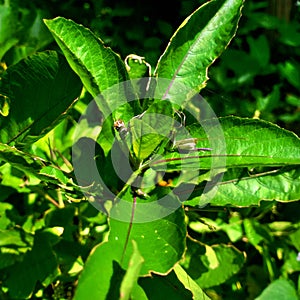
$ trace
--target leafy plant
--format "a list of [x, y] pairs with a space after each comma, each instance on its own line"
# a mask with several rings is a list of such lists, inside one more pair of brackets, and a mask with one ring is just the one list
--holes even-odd
[[[152, 73], [145, 58], [130, 54], [124, 61], [89, 30], [71, 20], [60, 17], [44, 21], [62, 52], [47, 51], [32, 55], [7, 69], [2, 75], [0, 83], [1, 109], [1, 199], [10, 200], [0, 204], [1, 281], [3, 297], [21, 299], [33, 297], [71, 298], [75, 292], [74, 299], [162, 299], [166, 297], [177, 299], [214, 299], [220, 285], [233, 282], [238, 286], [237, 276], [244, 266], [249, 250], [237, 247], [237, 243], [244, 240], [262, 255], [272, 282], [257, 299], [265, 299], [279, 286], [292, 300], [297, 298], [293, 277], [300, 269], [296, 257], [299, 250], [299, 219], [294, 222], [274, 222], [262, 227], [259, 222], [276, 202], [291, 202], [299, 199], [299, 186], [300, 140], [295, 134], [269, 122], [257, 119], [228, 116], [217, 119], [207, 102], [198, 93], [206, 86], [208, 69], [227, 47], [236, 32], [243, 4], [243, 0], [219, 0], [207, 2], [188, 17], [174, 34]], [[268, 284], [268, 279], [262, 278], [263, 286], [252, 283], [259, 269], [254, 267], [248, 270], [249, 297], [257, 297]], [[289, 256], [280, 270], [275, 268], [271, 252], [273, 248]], [[197, 210], [207, 205], [209, 215], [200, 217]], [[242, 293], [231, 288], [223, 298]], [[283, 243], [285, 232], [292, 232], [288, 239], [289, 247]], [[18, 204], [18, 210], [13, 206], [18, 200], [24, 203], [23, 211]], [[258, 207], [265, 207], [265, 214], [258, 214]], [[235, 206], [243, 210], [239, 213], [234, 211]], [[79, 275], [78, 285], [73, 285]], [[278, 242], [274, 236], [283, 238]], [[227, 211], [230, 215], [225, 222]]]
[[[206, 98], [212, 106], [218, 115], [234, 114], [240, 116], [258, 116], [268, 121], [275, 122], [285, 128], [290, 129], [299, 134], [299, 87], [297, 79], [298, 73], [297, 61], [299, 54], [299, 7], [295, 2], [291, 3], [292, 12], [289, 19], [281, 18], [271, 15], [268, 11], [272, 10], [271, 5], [276, 9], [276, 4], [269, 1], [246, 1], [243, 11], [243, 18], [237, 33], [237, 37], [233, 41], [230, 48], [220, 58], [217, 63], [209, 69], [210, 80], [204, 93]], [[241, 99], [245, 101], [237, 101], [234, 106], [230, 104], [235, 99]], [[223, 102], [219, 103], [220, 94], [223, 98]]]

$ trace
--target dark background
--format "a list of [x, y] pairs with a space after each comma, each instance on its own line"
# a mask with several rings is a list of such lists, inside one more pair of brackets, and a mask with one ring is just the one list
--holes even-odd
[[[300, 67], [299, 61], [300, 51], [300, 30], [299, 15], [300, 7], [297, 1], [287, 0], [246, 0], [237, 34], [228, 48], [210, 68], [208, 86], [200, 92], [211, 104], [217, 115], [221, 116], [232, 114], [244, 117], [251, 117], [255, 116], [278, 124], [299, 134], [300, 130]], [[66, 1], [52, 0], [47, 2], [35, 0], [30, 2], [22, 1], [18, 6], [34, 11], [39, 11], [40, 17], [49, 18], [60, 16], [71, 19], [89, 28], [109, 46], [124, 59], [129, 54], [133, 53], [144, 57], [152, 66], [153, 71], [159, 57], [163, 52], [173, 34], [186, 17], [206, 1], [174, 0], [170, 5], [163, 5], [158, 1], [131, 1], [91, 0], [87, 1], [73, 0]], [[45, 38], [47, 34], [36, 37], [45, 40], [32, 47], [33, 51], [53, 48], [57, 48], [55, 42], [51, 42], [51, 37]], [[4, 60], [9, 64], [16, 62], [23, 54], [14, 47], [6, 55]], [[30, 43], [25, 38], [22, 44]]]

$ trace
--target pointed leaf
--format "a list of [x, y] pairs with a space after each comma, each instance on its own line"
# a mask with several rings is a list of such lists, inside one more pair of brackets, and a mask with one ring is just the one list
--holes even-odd
[[[72, 69], [77, 73], [86, 89], [93, 97], [97, 97], [101, 93], [113, 86], [129, 79], [125, 66], [123, 62], [118, 55], [109, 48], [104, 45], [103, 41], [98, 38], [88, 29], [81, 25], [79, 25], [72, 21], [61, 17], [50, 20], [43, 20], [54, 37], [56, 41], [62, 50]], [[98, 99], [97, 103], [101, 111], [107, 116], [119, 106], [119, 103], [124, 104], [125, 102], [121, 103], [117, 94], [112, 95], [106, 95], [106, 97]], [[128, 91], [129, 93], [129, 86], [127, 86]]]
[[[126, 200], [122, 200], [114, 206], [110, 213], [110, 230], [108, 242], [101, 244], [94, 249], [90, 255], [80, 278], [75, 297], [75, 300], [86, 299], [87, 295], [94, 299], [114, 299], [118, 297], [122, 281], [124, 281], [125, 271], [130, 269], [130, 260], [135, 250], [134, 250], [132, 241], [135, 241], [139, 251], [144, 260], [139, 276], [151, 274], [149, 272], [156, 272], [166, 274], [181, 258], [185, 249], [186, 225], [184, 219], [184, 211], [181, 207], [163, 218], [158, 219], [164, 209], [170, 213], [170, 208], [166, 209], [156, 201], [153, 201], [153, 206], [143, 205], [149, 200], [139, 199], [134, 210], [132, 208], [133, 204], [126, 201], [131, 199], [128, 193]], [[138, 286], [134, 285], [132, 291], [133, 295], [139, 295], [143, 294]], [[169, 205], [174, 205], [174, 199], [168, 197], [165, 203], [172, 203]], [[119, 219], [131, 219], [130, 222], [119, 221]], [[157, 220], [149, 222], [153, 217], [157, 216]], [[134, 211], [133, 217], [129, 215]], [[98, 279], [95, 285], [95, 278]], [[176, 202], [178, 206], [178, 200]]]
[[[225, 49], [235, 34], [238, 22], [241, 15], [240, 11], [244, 0], [220, 0], [218, 1], [212, 1], [208, 2], [199, 8], [182, 23], [171, 39], [169, 44], [165, 51], [161, 57], [154, 72], [157, 77], [170, 79], [171, 81], [166, 90], [166, 97], [174, 97], [178, 99], [178, 90], [182, 84], [197, 93], [204, 87], [208, 79], [207, 74], [208, 68], [214, 61]], [[185, 98], [180, 101], [184, 102]]]
[[[186, 155], [174, 152], [166, 155], [164, 161], [160, 156], [158, 160], [152, 160], [151, 167], [157, 170], [164, 169], [177, 170], [184, 167], [189, 168], [210, 169], [212, 165], [216, 168], [250, 167], [300, 165], [300, 139], [292, 132], [286, 130], [274, 124], [262, 120], [233, 117], [225, 117], [219, 119], [224, 134], [219, 138], [214, 135], [214, 126], [209, 127], [209, 120], [203, 122], [206, 128], [206, 132], [197, 124], [187, 127], [192, 137], [198, 139], [197, 146], [213, 148], [211, 151], [197, 152], [191, 152]], [[226, 139], [224, 144], [223, 136]]]
[[133, 248], [133, 252], [130, 259], [129, 263], [128, 268], [122, 282], [120, 289], [120, 299], [125, 300], [131, 299], [130, 296], [132, 290], [134, 286], [137, 282], [144, 259], [143, 258], [139, 252], [137, 246], [136, 242], [132, 239]]
[[174, 272], [175, 272], [179, 280], [182, 282], [186, 289], [190, 290], [192, 292], [193, 296], [193, 298], [191, 299], [198, 300], [208, 300], [210, 299], [203, 291], [197, 283], [193, 280], [192, 279], [178, 263], [174, 268]]
[[[149, 272], [156, 272], [162, 274], [166, 274], [181, 258], [184, 252], [185, 247], [186, 225], [184, 219], [184, 212], [177, 200], [168, 195], [164, 198], [165, 202], [154, 201], [143, 199], [139, 199], [132, 211], [132, 203], [122, 200], [115, 205], [111, 213], [109, 241], [116, 240], [120, 242], [123, 248], [122, 261], [122, 267], [127, 266], [132, 250], [131, 240], [136, 241], [140, 252], [145, 261], [141, 270], [141, 275], [151, 274]], [[133, 220], [129, 222], [118, 221], [127, 218], [133, 211]], [[179, 207], [177, 210], [175, 205]]]

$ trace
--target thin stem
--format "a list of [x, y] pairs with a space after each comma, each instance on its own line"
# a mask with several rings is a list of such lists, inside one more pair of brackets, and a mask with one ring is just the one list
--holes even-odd
[[[215, 157], [267, 157], [263, 155], [250, 155], [232, 154], [211, 154], [209, 155], [197, 155], [185, 157], [176, 157], [163, 159], [149, 162], [147, 165], [155, 165], [162, 163], [166, 163], [167, 162], [183, 160], [192, 159]], [[145, 167], [146, 165], [144, 165], [144, 169]]]
[[124, 257], [125, 257], [126, 250], [128, 245], [130, 235], [133, 223], [135, 210], [136, 206], [136, 195], [133, 199], [133, 202], [131, 216], [128, 228], [126, 237], [124, 246], [120, 263], [122, 265]]

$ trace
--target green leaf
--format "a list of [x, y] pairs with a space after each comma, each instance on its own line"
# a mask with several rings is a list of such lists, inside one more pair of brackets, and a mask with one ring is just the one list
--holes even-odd
[[10, 101], [8, 97], [1, 95], [0, 96], [0, 114], [5, 117], [8, 116], [10, 107]]
[[150, 64], [145, 61], [145, 57], [143, 57], [133, 54], [131, 54], [126, 57], [125, 62], [126, 68], [129, 75], [131, 79], [138, 79], [148, 75], [149, 76], [151, 72], [151, 68]]
[[34, 290], [35, 286], [38, 281], [43, 282], [48, 277], [58, 273], [57, 264], [56, 258], [51, 248], [49, 240], [49, 233], [37, 232], [35, 233], [34, 244], [32, 250], [27, 252], [24, 257], [23, 261], [16, 264], [8, 269], [8, 276], [5, 281], [5, 284], [8, 288], [10, 297], [14, 299], [26, 299], [31, 296]]
[[23, 171], [33, 173], [37, 173], [41, 168], [45, 166], [45, 161], [38, 157], [29, 154], [19, 150], [14, 147], [10, 147], [10, 146], [4, 144], [0, 144], [0, 161], [8, 162], [9, 163], [16, 168]]
[[172, 104], [168, 101], [156, 101], [149, 107], [145, 113], [141, 116], [136, 117], [130, 120], [129, 125], [132, 137], [132, 143], [133, 151], [136, 157], [141, 161], [145, 159], [151, 155], [157, 147], [161, 144], [163, 140], [169, 139], [172, 131], [173, 125], [173, 120], [172, 116], [173, 112]]
[[128, 268], [121, 284], [120, 291], [120, 299], [128, 300], [130, 297], [131, 292], [134, 286], [137, 282], [142, 265], [144, 261], [143, 257], [141, 255], [138, 250], [136, 242], [132, 239], [133, 248], [133, 252], [130, 259], [129, 263]]
[[[57, 43], [63, 52], [71, 67], [78, 75], [86, 89], [93, 97], [97, 97], [106, 90], [114, 85], [125, 81], [129, 79], [125, 66], [123, 62], [118, 55], [109, 48], [104, 45], [103, 41], [98, 38], [88, 29], [81, 25], [79, 25], [72, 21], [61, 17], [50, 20], [43, 20], [54, 37]], [[122, 104], [127, 103], [120, 100], [117, 94], [112, 93], [99, 98], [97, 102], [102, 113], [107, 116]], [[129, 86], [127, 86], [127, 92], [129, 92]]]
[[[122, 253], [122, 249], [118, 243], [110, 242], [106, 242], [95, 247], [88, 258], [83, 271], [79, 279], [78, 285], [75, 293], [74, 300], [84, 300], [88, 298], [93, 299], [118, 299], [119, 297], [120, 286], [126, 272], [119, 267], [118, 262]], [[107, 297], [110, 293], [110, 297], [115, 296], [112, 298]]]
[[4, 74], [0, 82], [0, 93], [9, 98], [9, 112], [6, 117], [0, 116], [0, 125], [1, 129], [0, 136], [1, 143], [23, 142], [37, 140], [53, 128], [61, 119], [65, 117], [68, 110], [80, 93], [82, 87], [79, 79], [75, 73], [71, 70], [63, 56], [53, 51], [48, 51], [33, 55], [8, 68]]
[[299, 63], [298, 63], [294, 61], [287, 61], [283, 64], [279, 64], [279, 69], [282, 76], [292, 85], [297, 89], [300, 90], [300, 83], [299, 85], [300, 79], [300, 73], [299, 69], [300, 67]]
[[219, 1], [210, 1], [200, 7], [183, 22], [172, 37], [168, 46], [159, 60], [155, 71], [155, 75], [160, 78], [165, 78], [171, 80], [168, 86], [164, 88], [168, 91], [168, 97], [175, 97], [177, 101], [184, 102], [186, 96], [181, 100], [178, 94], [178, 89], [184, 86], [194, 93], [198, 92], [206, 85], [208, 68], [225, 49], [235, 34], [238, 22], [241, 15], [240, 11], [244, 0], [221, 0]]
[[[86, 263], [85, 268], [80, 278], [75, 297], [76, 300], [81, 299], [86, 299], [87, 295], [94, 299], [105, 299], [105, 297], [112, 299], [119, 297], [120, 288], [125, 275], [125, 269], [130, 275], [130, 261], [135, 250], [132, 241], [135, 241], [140, 254], [139, 257], [143, 257], [144, 262], [138, 276], [147, 275], [151, 272], [158, 272], [165, 275], [181, 258], [185, 249], [186, 226], [184, 220], [184, 211], [181, 207], [163, 218], [158, 219], [154, 221], [148, 221], [155, 216], [159, 217], [164, 208], [155, 201], [150, 206], [153, 210], [144, 207], [145, 199], [139, 199], [134, 213], [133, 222], [124, 222], [117, 220], [124, 218], [132, 218], [126, 214], [132, 214], [132, 204], [125, 199], [115, 205], [110, 213], [110, 232], [107, 242], [96, 247], [91, 253]], [[132, 289], [133, 295], [139, 295], [143, 294], [140, 288], [135, 284]], [[165, 203], [173, 203], [170, 196]], [[97, 283], [95, 284], [95, 278], [97, 278]]]
[[154, 274], [150, 277], [146, 277], [140, 278], [138, 282], [145, 292], [147, 296], [147, 299], [152, 300], [159, 300], [170, 299], [174, 300], [193, 299], [191, 291], [186, 288], [181, 281], [177, 278], [176, 274], [173, 270], [165, 276], [161, 276]]
[[[17, 37], [13, 35], [14, 31], [17, 31], [17, 25], [16, 27], [17, 19], [17, 14], [10, 7], [6, 7], [2, 4], [0, 7], [0, 13], [1, 27], [0, 25], [1, 30], [0, 34], [1, 38], [0, 43], [0, 50], [1, 48], [0, 55], [0, 59], [1, 61], [5, 53], [19, 41]], [[9, 2], [8, 0], [5, 2]], [[13, 23], [13, 28], [12, 26]]]
[[[122, 245], [123, 251], [122, 255], [119, 259], [122, 263], [124, 269], [128, 264], [132, 250], [131, 240], [135, 241], [141, 254], [144, 259], [144, 263], [141, 270], [141, 275], [146, 275], [155, 272], [162, 274], [166, 274], [181, 258], [184, 252], [185, 246], [186, 226], [184, 220], [184, 212], [181, 206], [172, 212], [172, 205], [180, 204], [170, 197], [172, 196], [167, 196], [165, 200], [171, 207], [165, 207], [157, 201], [150, 199], [154, 202], [149, 202], [145, 199], [138, 199], [136, 205], [134, 212], [133, 223], [118, 221], [132, 213], [131, 203], [125, 200], [121, 200], [120, 205], [116, 204], [111, 212], [109, 241], [117, 241]], [[170, 214], [162, 217], [164, 210]], [[121, 202], [127, 202], [128, 206], [127, 205]]]
[[254, 300], [268, 300], [270, 299], [275, 300], [284, 300], [282, 299], [291, 300], [298, 300], [297, 292], [293, 285], [287, 280], [285, 279], [278, 279], [274, 281], [262, 292], [263, 293]]
[[57, 180], [66, 185], [69, 180], [63, 172], [63, 171], [59, 169], [52, 166], [48, 166], [43, 168], [42, 168], [39, 173], [41, 175], [45, 175], [50, 178], [54, 178], [54, 180]]
[[224, 222], [220, 219], [214, 220], [208, 219], [210, 218], [201, 217], [201, 221], [190, 221], [189, 223], [189, 227], [196, 232], [201, 233], [199, 234], [208, 233], [215, 232], [220, 231], [224, 231], [232, 242], [236, 242], [241, 239], [244, 235], [244, 231], [242, 227], [242, 222], [240, 218], [240, 216], [236, 215], [237, 216], [233, 216], [229, 219], [229, 223]]
[[290, 234], [289, 237], [291, 240], [291, 241], [297, 250], [300, 252], [300, 227], [299, 229]]
[[[283, 129], [276, 125], [266, 121], [255, 119], [232, 117], [227, 117], [219, 119], [226, 143], [226, 149], [214, 149], [210, 152], [214, 155], [214, 151], [221, 155], [226, 155], [226, 168], [234, 167], [269, 166], [280, 166], [300, 164], [300, 140], [293, 132]], [[213, 127], [205, 131], [207, 135], [213, 144], [211, 148], [218, 147], [218, 137], [213, 135]], [[198, 138], [204, 137], [203, 133], [199, 136], [199, 126], [196, 125], [189, 128], [192, 136]], [[200, 140], [201, 146], [207, 146], [207, 141], [202, 145]], [[203, 124], [207, 128], [209, 128], [204, 120]], [[201, 160], [202, 165], [205, 164], [205, 160]]]
[[[157, 170], [161, 168], [166, 169], [166, 165], [170, 169], [176, 169], [186, 167], [204, 169], [210, 169], [212, 165], [215, 168], [251, 167], [300, 165], [300, 139], [292, 132], [284, 129], [274, 124], [262, 120], [234, 117], [225, 117], [219, 119], [220, 124], [223, 132], [221, 137], [215, 136], [215, 125], [209, 127], [210, 119], [201, 123], [207, 129], [205, 130], [197, 124], [188, 126], [187, 129], [192, 137], [198, 139], [197, 147], [210, 147], [213, 151], [201, 152], [197, 153], [193, 152], [185, 155], [174, 152], [166, 155], [164, 160], [160, 157], [158, 161], [153, 160], [151, 166]], [[225, 137], [225, 144], [223, 139]]]
[[13, 190], [12, 188], [0, 185], [0, 209], [0, 216], [1, 214], [0, 223], [0, 230], [6, 229], [9, 225], [11, 221], [9, 217], [10, 211], [13, 210], [13, 205], [9, 203], [4, 202], [3, 200], [5, 200], [8, 196], [14, 192], [14, 188]]
[[[270, 201], [275, 200], [284, 202], [287, 201], [294, 201], [299, 199], [300, 195], [300, 168], [298, 167], [290, 170], [285, 168], [271, 171], [265, 174], [249, 176], [248, 170], [239, 171], [235, 170], [225, 173], [222, 182], [218, 183], [216, 187], [216, 192], [210, 203], [217, 206], [223, 206], [228, 204], [241, 207], [242, 206], [259, 205], [261, 200], [268, 200]], [[195, 205], [199, 205], [199, 199], [197, 196], [194, 200], [186, 202], [191, 206], [195, 200]]]
[[174, 268], [174, 272], [175, 272], [179, 280], [184, 284], [185, 288], [191, 291], [193, 295], [193, 298], [191, 299], [198, 300], [208, 300], [210, 299], [203, 291], [199, 286], [185, 271], [178, 263]]
[[131, 129], [132, 135], [132, 141], [133, 151], [138, 160], [141, 161], [145, 159], [150, 156], [159, 145], [162, 141], [164, 137], [158, 134], [153, 127], [150, 126], [145, 122], [141, 119], [133, 118], [130, 123], [132, 130]]
[[34, 177], [49, 183], [50, 182], [57, 185], [66, 184], [69, 180], [67, 174], [62, 171], [56, 167], [47, 165], [49, 164], [46, 161], [39, 157], [25, 152], [1, 143], [0, 144], [0, 161], [9, 163], [13, 167], [23, 172], [28, 175], [33, 175]]
[[244, 255], [234, 247], [221, 244], [211, 246], [203, 244], [197, 241], [188, 239], [187, 242], [187, 250], [184, 261], [181, 264], [192, 279], [202, 288], [207, 288], [218, 285], [223, 283], [240, 270], [244, 263]]
[[32, 236], [22, 231], [18, 230], [0, 230], [0, 247], [5, 246], [22, 247], [27, 248], [30, 244], [31, 246], [33, 240]]
[[260, 67], [265, 68], [268, 66], [270, 58], [270, 54], [269, 43], [266, 36], [264, 35], [260, 35], [259, 37], [255, 39], [250, 36], [247, 39], [250, 49], [250, 53], [252, 57], [256, 59], [257, 62]]
[[265, 237], [261, 234], [260, 230], [262, 229], [262, 226], [258, 226], [261, 225], [257, 221], [249, 219], [245, 219], [243, 222], [244, 227], [247, 238], [252, 245], [256, 247], [261, 241], [265, 240]]

